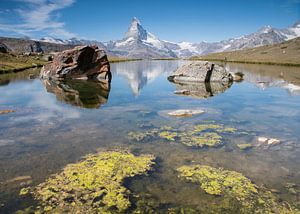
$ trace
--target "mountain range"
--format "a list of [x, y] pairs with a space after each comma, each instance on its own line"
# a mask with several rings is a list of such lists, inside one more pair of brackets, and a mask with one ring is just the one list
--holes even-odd
[[66, 45], [90, 45], [94, 44], [107, 51], [107, 54], [121, 57], [136, 58], [175, 58], [179, 57], [182, 58], [194, 56], [199, 56], [219, 52], [239, 50], [272, 44], [280, 43], [300, 36], [300, 21], [291, 26], [284, 29], [279, 29], [268, 26], [263, 27], [256, 32], [236, 38], [233, 38], [217, 42], [202, 42], [198, 43], [184, 42], [172, 42], [161, 39], [146, 30], [138, 19], [134, 17], [123, 39], [106, 42], [101, 42], [94, 40], [90, 40], [73, 38], [65, 40], [49, 37], [44, 37], [38, 41]]

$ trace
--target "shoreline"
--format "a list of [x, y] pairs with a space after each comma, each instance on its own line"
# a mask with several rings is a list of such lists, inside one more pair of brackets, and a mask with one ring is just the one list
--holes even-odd
[[296, 63], [282, 62], [272, 62], [260, 61], [256, 61], [238, 60], [226, 60], [226, 61], [221, 59], [207, 58], [202, 58], [200, 59], [190, 59], [188, 60], [195, 61], [213, 61], [225, 63], [229, 63], [246, 64], [257, 64], [270, 65], [287, 66], [300, 67], [300, 63]]

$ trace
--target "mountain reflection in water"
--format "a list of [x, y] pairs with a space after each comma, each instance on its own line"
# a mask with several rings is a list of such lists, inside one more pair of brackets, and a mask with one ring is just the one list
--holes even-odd
[[159, 76], [164, 74], [168, 74], [172, 72], [182, 65], [187, 62], [181, 61], [173, 61], [175, 60], [170, 61], [164, 60], [166, 61], [152, 60], [144, 60], [142, 61], [137, 61], [126, 63], [116, 63], [112, 64], [112, 69], [113, 74], [123, 77], [127, 80], [134, 95], [138, 96], [143, 88], [148, 84], [152, 82]]
[[45, 87], [48, 92], [55, 94], [57, 100], [76, 106], [87, 108], [99, 108], [106, 103], [109, 96], [110, 88], [110, 84], [106, 82], [96, 81], [74, 80], [62, 81], [42, 80]]

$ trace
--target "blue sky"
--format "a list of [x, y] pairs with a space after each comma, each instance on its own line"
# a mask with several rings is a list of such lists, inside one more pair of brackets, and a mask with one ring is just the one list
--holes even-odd
[[134, 16], [138, 18], [146, 29], [162, 39], [176, 42], [183, 41], [197, 42], [204, 41], [218, 41], [251, 33], [266, 25], [270, 25], [277, 28], [284, 28], [291, 25], [300, 20], [300, 0], [237, 0], [233, 1], [225, 0], [211, 0], [207, 1], [195, 0], [150, 0], [146, 1], [140, 0], [32, 0], [0, 0], [0, 35], [5, 36], [22, 37], [27, 36], [38, 39], [44, 36], [51, 36], [61, 38], [79, 37], [89, 39], [95, 39], [101, 41], [107, 41], [122, 38], [129, 25], [131, 20]]

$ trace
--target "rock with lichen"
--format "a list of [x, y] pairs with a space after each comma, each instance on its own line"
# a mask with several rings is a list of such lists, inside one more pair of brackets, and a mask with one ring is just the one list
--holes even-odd
[[110, 151], [86, 156], [83, 160], [77, 163], [67, 165], [61, 173], [57, 174], [35, 187], [33, 191], [34, 198], [40, 201], [40, 205], [38, 211], [44, 212], [63, 213], [124, 213], [131, 205], [129, 198], [130, 191], [123, 186], [124, 179], [148, 173], [154, 163], [154, 156], [150, 155], [144, 155], [136, 156], [130, 153], [126, 152]]
[[[201, 189], [205, 191], [208, 194], [219, 198], [218, 201], [220, 202], [217, 207], [218, 211], [227, 212], [234, 211], [240, 213], [297, 213], [300, 212], [286, 203], [282, 203], [269, 191], [262, 188], [258, 188], [252, 181], [240, 173], [233, 171], [226, 170], [221, 168], [216, 168], [204, 165], [193, 165], [189, 166], [185, 165], [178, 168], [179, 176], [180, 177], [191, 182], [199, 184]], [[229, 202], [230, 206], [227, 206]]]

